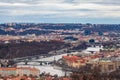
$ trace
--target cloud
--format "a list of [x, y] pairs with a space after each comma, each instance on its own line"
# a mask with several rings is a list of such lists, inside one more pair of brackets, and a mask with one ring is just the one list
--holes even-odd
[[60, 17], [74, 18], [78, 17], [95, 18], [110, 18], [108, 17], [115, 18], [120, 18], [120, 1], [118, 0], [0, 0], [0, 16], [4, 16], [2, 15], [9, 16], [37, 16], [35, 15], [42, 17], [49, 17], [47, 18], [51, 17], [55, 18]]

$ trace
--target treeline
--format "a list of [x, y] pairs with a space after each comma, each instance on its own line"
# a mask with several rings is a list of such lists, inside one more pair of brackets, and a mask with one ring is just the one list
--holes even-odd
[[0, 44], [0, 57], [1, 59], [6, 58], [10, 59], [9, 58], [23, 57], [28, 56], [32, 56], [42, 54], [48, 54], [48, 52], [55, 50], [56, 50], [69, 46], [69, 44], [65, 44], [64, 42], [54, 41], [50, 41], [48, 42], [45, 41], [41, 42], [29, 42], [31, 43], [27, 42], [16, 43], [4, 44]]
[[100, 68], [98, 67], [96, 67], [90, 70], [89, 68], [89, 70], [86, 68], [82, 68], [82, 71], [81, 69], [77, 71], [80, 71], [78, 72], [73, 72], [70, 77], [73, 79], [71, 80], [120, 80], [120, 75], [119, 77], [120, 73], [120, 70], [117, 70], [113, 72], [107, 73], [101, 73]]
[[50, 31], [38, 30], [26, 30], [22, 32], [17, 32], [17, 33], [14, 31], [8, 31], [0, 30], [0, 35], [8, 35], [6, 34], [11, 35], [21, 35], [34, 34], [39, 35], [44, 34], [48, 34], [52, 32], [53, 32], [55, 31]]

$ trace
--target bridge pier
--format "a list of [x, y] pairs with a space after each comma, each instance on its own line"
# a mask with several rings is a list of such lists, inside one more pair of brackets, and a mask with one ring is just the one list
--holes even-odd
[[36, 59], [39, 59], [39, 56], [36, 56]]
[[[39, 61], [40, 65], [49, 65], [51, 63], [47, 62], [40, 62]], [[44, 63], [45, 64], [43, 64], [43, 63]]]
[[44, 62], [45, 65], [47, 65], [47, 62]]
[[25, 65], [28, 65], [28, 62], [25, 62]]
[[40, 62], [40, 65], [42, 65], [42, 62]]

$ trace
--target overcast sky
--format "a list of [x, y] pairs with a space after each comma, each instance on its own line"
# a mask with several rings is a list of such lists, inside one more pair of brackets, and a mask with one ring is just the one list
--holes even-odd
[[109, 23], [114, 24], [119, 23], [120, 25], [120, 0], [0, 0], [0, 23], [13, 22], [27, 22], [44, 23]]

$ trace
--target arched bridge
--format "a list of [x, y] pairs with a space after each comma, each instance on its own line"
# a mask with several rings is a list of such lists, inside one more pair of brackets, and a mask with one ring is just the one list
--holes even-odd
[[[15, 64], [23, 62], [25, 66], [26, 65], [29, 65], [27, 64], [32, 65], [36, 65], [34, 63], [39, 63], [39, 65], [50, 65], [54, 63], [54, 61], [40, 61], [28, 60], [17, 60], [13, 62], [17, 63]], [[33, 63], [33, 64], [29, 64], [29, 63]]]

